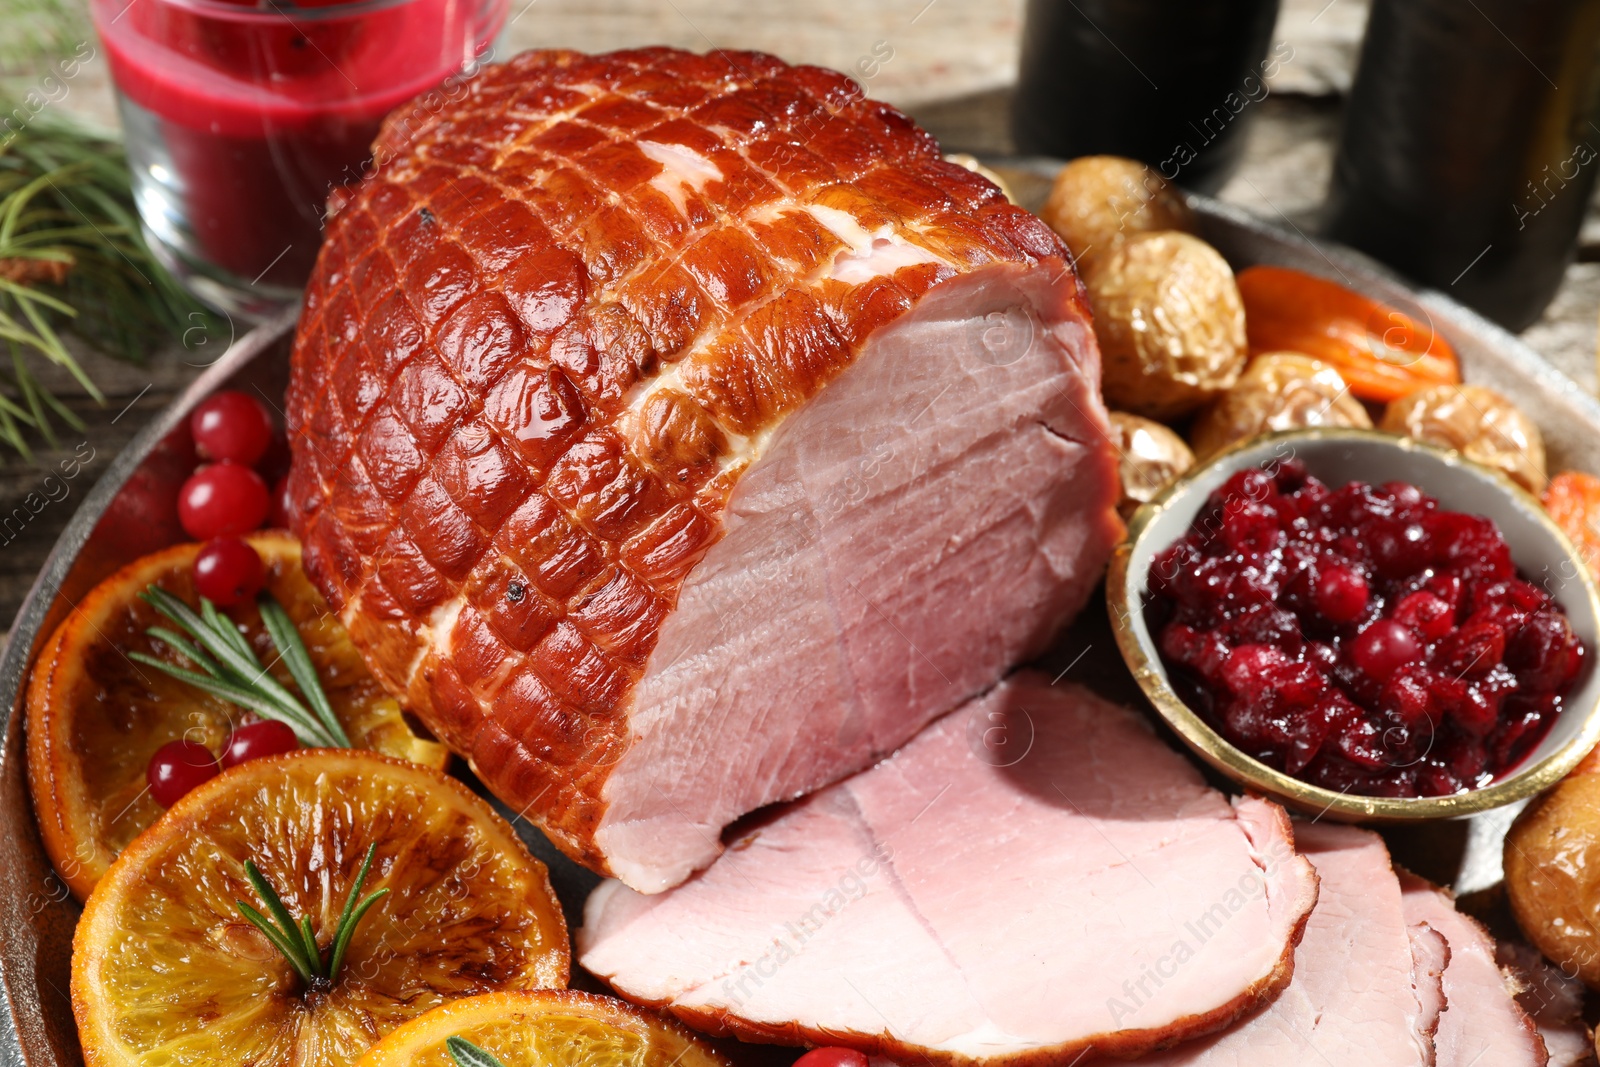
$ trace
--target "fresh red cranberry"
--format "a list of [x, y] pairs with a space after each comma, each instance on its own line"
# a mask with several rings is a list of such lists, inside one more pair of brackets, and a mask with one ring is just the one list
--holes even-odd
[[865, 1055], [855, 1050], [836, 1047], [823, 1047], [809, 1050], [794, 1061], [794, 1067], [867, 1067], [868, 1060]]
[[1334, 623], [1347, 623], [1359, 619], [1366, 611], [1369, 599], [1368, 584], [1362, 575], [1346, 566], [1333, 566], [1324, 570], [1319, 577], [1315, 589], [1315, 604], [1322, 615]]
[[1350, 659], [1355, 666], [1373, 679], [1382, 681], [1404, 666], [1416, 660], [1423, 650], [1420, 642], [1406, 627], [1389, 619], [1378, 619], [1360, 633], [1350, 647]]
[[247, 543], [235, 537], [221, 537], [206, 543], [197, 556], [194, 565], [194, 579], [196, 591], [219, 606], [227, 607], [252, 599], [264, 584], [264, 569], [259, 554]]
[[248, 467], [229, 462], [222, 462], [202, 466], [180, 488], [178, 506], [181, 525], [190, 536], [200, 540], [245, 534], [260, 527], [269, 510], [268, 492], [262, 479]]
[[266, 454], [274, 434], [273, 423], [264, 406], [250, 394], [234, 390], [225, 390], [214, 394], [199, 404], [191, 415], [190, 425], [199, 458], [217, 462], [226, 461], [252, 467]]
[[222, 754], [221, 761], [222, 768], [230, 768], [248, 760], [291, 752], [299, 749], [299, 741], [292, 728], [282, 722], [266, 719], [242, 724], [234, 729]]
[[207, 747], [195, 741], [181, 739], [166, 743], [153, 754], [147, 766], [147, 781], [152, 798], [165, 808], [170, 807], [190, 791], [217, 775], [220, 769], [216, 758]]

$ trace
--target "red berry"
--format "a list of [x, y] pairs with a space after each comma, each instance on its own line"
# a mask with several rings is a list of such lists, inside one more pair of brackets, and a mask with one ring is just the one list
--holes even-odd
[[248, 760], [291, 752], [299, 749], [299, 741], [292, 728], [281, 722], [273, 720], [260, 720], [243, 724], [234, 729], [223, 751], [221, 762], [222, 768], [230, 768]]
[[1355, 638], [1350, 647], [1350, 658], [1356, 667], [1375, 680], [1384, 682], [1401, 667], [1417, 659], [1423, 649], [1416, 637], [1405, 626], [1388, 619], [1379, 619], [1371, 624]]
[[147, 780], [152, 797], [164, 807], [170, 807], [191, 790], [219, 774], [218, 760], [207, 747], [194, 741], [180, 739], [166, 743], [152, 756], [147, 767]]
[[868, 1061], [865, 1055], [855, 1050], [836, 1047], [823, 1047], [809, 1050], [795, 1061], [793, 1067], [867, 1067]]
[[264, 406], [254, 397], [241, 391], [225, 390], [213, 395], [198, 405], [191, 416], [190, 424], [198, 455], [203, 459], [219, 462], [226, 461], [252, 467], [267, 451], [273, 437], [273, 423]]
[[1315, 600], [1318, 611], [1330, 621], [1339, 624], [1352, 622], [1361, 617], [1367, 608], [1369, 597], [1368, 585], [1364, 577], [1348, 567], [1334, 566], [1321, 571], [1315, 589]]
[[244, 534], [260, 527], [269, 509], [268, 491], [262, 479], [248, 467], [228, 462], [203, 465], [180, 488], [178, 504], [180, 523], [190, 536], [200, 540]]
[[194, 565], [194, 581], [197, 592], [219, 606], [227, 607], [249, 600], [263, 587], [264, 570], [259, 554], [246, 542], [234, 537], [213, 539], [200, 550]]

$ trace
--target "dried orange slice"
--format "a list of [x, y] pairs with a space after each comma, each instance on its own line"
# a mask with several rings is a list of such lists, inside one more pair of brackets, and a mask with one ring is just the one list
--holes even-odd
[[569, 990], [492, 994], [455, 1001], [406, 1023], [372, 1048], [361, 1060], [358, 1067], [455, 1067], [446, 1042], [458, 1037], [487, 1052], [506, 1067], [727, 1067], [727, 1061], [676, 1024], [613, 999]]
[[[571, 962], [565, 925], [544, 866], [531, 856], [510, 825], [462, 784], [431, 768], [352, 749], [316, 749], [246, 762], [191, 791], [125, 850], [92, 892], [74, 937], [71, 995], [87, 1067], [196, 1067], [224, 1063], [271, 1067], [334, 1067], [350, 1064], [396, 1026], [452, 999], [507, 989], [563, 987]], [[375, 859], [364, 889], [389, 891], [357, 926], [338, 976], [307, 989], [286, 958], [240, 914], [236, 901], [262, 906], [243, 868], [252, 859], [293, 917], [307, 916], [319, 948], [326, 953], [366, 851], [375, 844]]]
[[[153, 582], [192, 605], [198, 604], [191, 575], [199, 544], [182, 544], [139, 559], [98, 584], [58, 627], [36, 660], [27, 695], [29, 778], [36, 816], [51, 863], [76, 896], [83, 900], [119, 852], [161, 814], [162, 808], [147, 794], [145, 773], [151, 755], [165, 743], [185, 736], [219, 752], [242, 710], [128, 658], [134, 649], [182, 664], [182, 657], [144, 633], [149, 625], [165, 622], [137, 595]], [[343, 627], [301, 570], [299, 542], [287, 533], [269, 530], [246, 538], [263, 558], [267, 589], [280, 601], [300, 631], [334, 711], [355, 745], [443, 769], [450, 757], [442, 745], [420, 737], [366, 667]], [[279, 662], [253, 603], [225, 611], [244, 628], [259, 657], [287, 687], [294, 688], [288, 672]]]

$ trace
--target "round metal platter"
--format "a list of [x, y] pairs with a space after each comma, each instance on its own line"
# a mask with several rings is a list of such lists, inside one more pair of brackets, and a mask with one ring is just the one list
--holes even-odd
[[[79, 909], [43, 854], [28, 797], [21, 703], [33, 652], [75, 602], [104, 576], [147, 551], [182, 538], [173, 521], [176, 490], [189, 471], [185, 445], [188, 413], [199, 400], [222, 387], [250, 389], [280, 409], [287, 378], [293, 316], [287, 315], [256, 328], [237, 342], [114, 460], [71, 519], [18, 613], [0, 662], [0, 699], [7, 712], [0, 746], [0, 914], [0, 983], [6, 998], [0, 1017], [0, 1067], [69, 1067], [82, 1064], [69, 997], [71, 939]], [[1365, 256], [1267, 223], [1209, 198], [1193, 197], [1200, 233], [1237, 268], [1269, 262], [1324, 275], [1430, 323], [1453, 343], [1462, 359], [1465, 379], [1502, 391], [1537, 421], [1545, 435], [1552, 470], [1572, 467], [1600, 471], [1600, 403], [1512, 335], [1436, 291], [1419, 291]], [[1466, 893], [1498, 882], [1500, 842], [1514, 810], [1501, 808], [1466, 820], [1430, 825], [1390, 844], [1400, 862]], [[1115, 698], [1140, 704], [1139, 690], [1118, 656], [1106, 655], [1114, 645], [1102, 602], [1097, 598], [1044, 659], [1043, 668], [1071, 675]], [[597, 878], [557, 853], [530, 824], [519, 822], [519, 830], [548, 866], [571, 925], [577, 928], [583, 899]], [[1040, 206], [1059, 161], [1011, 160], [993, 163], [1026, 207]]]

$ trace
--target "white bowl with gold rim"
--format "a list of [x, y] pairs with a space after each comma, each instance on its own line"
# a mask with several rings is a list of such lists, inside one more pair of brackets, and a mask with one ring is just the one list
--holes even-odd
[[[1345, 429], [1312, 429], [1266, 435], [1229, 449], [1186, 474], [1134, 515], [1127, 538], [1114, 555], [1107, 580], [1108, 607], [1118, 646], [1144, 693], [1181, 739], [1207, 763], [1245, 788], [1303, 812], [1348, 821], [1410, 822], [1467, 815], [1521, 800], [1551, 786], [1570, 771], [1600, 740], [1600, 595], [1593, 577], [1537, 499], [1497, 472], [1435, 447], [1373, 431]], [[1448, 796], [1404, 798], [1363, 796], [1310, 784], [1258, 761], [1232, 745], [1183, 700], [1172, 685], [1145, 616], [1152, 563], [1157, 556], [1186, 533], [1212, 494], [1239, 470], [1281, 464], [1294, 458], [1304, 463], [1309, 473], [1334, 488], [1356, 481], [1378, 484], [1397, 480], [1415, 485], [1447, 509], [1485, 516], [1497, 525], [1522, 576], [1550, 592], [1588, 652], [1583, 671], [1563, 698], [1563, 710], [1540, 743], [1513, 769], [1488, 785]]]

